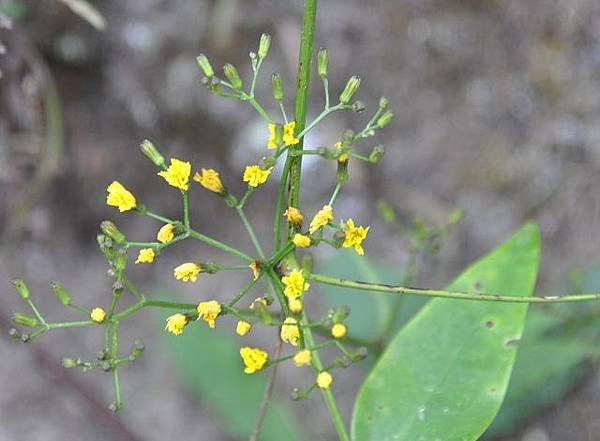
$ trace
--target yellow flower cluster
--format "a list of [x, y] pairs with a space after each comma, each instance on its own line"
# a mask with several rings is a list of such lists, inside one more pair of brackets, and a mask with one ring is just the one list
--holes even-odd
[[365, 228], [362, 226], [355, 226], [354, 222], [350, 217], [343, 225], [343, 230], [345, 235], [343, 244], [341, 245], [345, 248], [354, 247], [355, 251], [360, 255], [364, 255], [364, 251], [362, 245], [363, 240], [366, 238], [370, 227]]
[[132, 193], [127, 190], [122, 184], [117, 181], [113, 181], [107, 188], [108, 193], [106, 203], [110, 206], [114, 206], [118, 208], [120, 212], [124, 212], [136, 208], [137, 204], [136, 200]]
[[243, 176], [243, 181], [248, 183], [249, 186], [255, 188], [265, 183], [267, 180], [273, 168], [273, 167], [263, 170], [260, 166], [256, 165], [246, 166]]
[[278, 139], [278, 131], [281, 137], [281, 126], [272, 123], [268, 124], [269, 136], [267, 146], [270, 149], [276, 149], [282, 140], [285, 146], [291, 146], [295, 145], [299, 143], [299, 139], [295, 135], [296, 124], [294, 120], [283, 125], [283, 132], [282, 137]]
[[245, 320], [239, 320], [236, 326], [236, 333], [241, 336], [245, 336], [252, 328], [252, 324], [249, 322]]
[[320, 210], [319, 210], [312, 220], [310, 224], [309, 229], [310, 234], [313, 234], [323, 227], [329, 224], [334, 218], [333, 214], [333, 210], [330, 205], [326, 205]]
[[191, 262], [181, 264], [174, 269], [174, 275], [177, 280], [181, 280], [184, 282], [190, 282], [188, 281], [195, 282], [197, 279], [198, 275], [202, 270], [201, 266], [195, 263]]
[[135, 264], [146, 263], [151, 263], [153, 262], [155, 257], [155, 253], [153, 249], [151, 248], [145, 248], [140, 250], [137, 258], [135, 262]]
[[240, 354], [244, 363], [245, 367], [244, 372], [247, 374], [251, 374], [261, 370], [266, 363], [268, 358], [268, 354], [264, 351], [258, 348], [244, 347], [240, 348]]
[[173, 315], [172, 315], [167, 318], [166, 323], [165, 330], [175, 335], [179, 335], [183, 334], [183, 328], [187, 325], [188, 321], [187, 317], [184, 314], [178, 313]]
[[188, 183], [191, 172], [191, 164], [188, 162], [182, 161], [175, 158], [171, 158], [169, 167], [165, 170], [158, 172], [158, 175], [164, 178], [168, 184], [184, 191], [188, 191]]
[[218, 316], [222, 310], [221, 305], [215, 300], [204, 302], [200, 302], [197, 307], [198, 319], [202, 319], [206, 321], [210, 328], [215, 328], [215, 321]]
[[224, 187], [220, 179], [219, 173], [213, 169], [206, 169], [202, 168], [200, 173], [196, 172], [192, 179], [200, 184], [200, 185], [209, 190], [216, 193], [221, 194], [224, 192]]
[[280, 334], [281, 340], [294, 346], [297, 346], [300, 338], [300, 334], [296, 319], [288, 316], [285, 320], [281, 328]]
[[156, 237], [158, 241], [164, 244], [169, 242], [174, 239], [174, 234], [175, 226], [172, 224], [164, 224], [159, 230]]
[[99, 324], [104, 322], [104, 321], [106, 317], [106, 313], [104, 309], [100, 307], [97, 307], [93, 308], [90, 314], [90, 316], [91, 320]]
[[347, 326], [342, 323], [335, 323], [332, 327], [331, 332], [332, 336], [337, 339], [343, 338], [347, 333]]
[[299, 209], [295, 207], [293, 207], [289, 206], [283, 214], [287, 218], [288, 222], [297, 228], [301, 228], [303, 221], [303, 216]]
[[303, 235], [299, 233], [295, 234], [292, 240], [295, 246], [300, 248], [309, 247], [311, 244], [311, 240], [309, 236]]
[[310, 285], [306, 282], [302, 270], [294, 269], [287, 276], [283, 276], [281, 280], [285, 286], [284, 293], [289, 299], [296, 299], [300, 298], [305, 291], [309, 289]]
[[332, 383], [333, 382], [333, 378], [331, 374], [330, 373], [326, 371], [321, 371], [317, 376], [317, 377], [316, 381], [319, 388], [324, 389], [328, 389]]
[[294, 355], [293, 360], [296, 366], [299, 367], [303, 366], [310, 365], [310, 364], [312, 360], [312, 355], [310, 351], [305, 349], [298, 352]]

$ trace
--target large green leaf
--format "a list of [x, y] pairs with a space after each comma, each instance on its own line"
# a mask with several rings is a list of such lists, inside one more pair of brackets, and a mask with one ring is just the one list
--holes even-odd
[[[169, 351], [172, 362], [179, 373], [184, 385], [199, 397], [209, 411], [215, 414], [221, 422], [220, 426], [225, 432], [242, 439], [247, 439], [251, 431], [256, 418], [266, 379], [264, 373], [249, 375], [243, 373], [243, 366], [239, 353], [240, 346], [233, 335], [223, 333], [218, 330], [211, 330], [202, 323], [192, 323], [186, 327], [184, 335], [179, 336], [165, 335], [164, 340]], [[285, 402], [273, 398], [268, 412], [260, 439], [266, 441], [290, 440], [295, 441], [300, 439], [297, 421]]]
[[[354, 440], [469, 441], [478, 439], [495, 417], [504, 397], [524, 325], [528, 304], [512, 304], [444, 299], [435, 299], [427, 304], [395, 337], [362, 386], [354, 410], [352, 430]], [[535, 224], [528, 224], [507, 242], [472, 265], [447, 288], [451, 290], [488, 292], [516, 296], [530, 296], [534, 288], [538, 267], [540, 249], [538, 228]]]

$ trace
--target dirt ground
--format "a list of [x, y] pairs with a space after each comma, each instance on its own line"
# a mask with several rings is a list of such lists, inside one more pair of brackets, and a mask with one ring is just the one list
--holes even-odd
[[[455, 207], [464, 209], [465, 217], [437, 257], [422, 262], [419, 285], [442, 286], [469, 262], [506, 238], [529, 218], [539, 222], [544, 245], [538, 292], [551, 293], [563, 285], [572, 268], [584, 268], [600, 259], [597, 235], [600, 218], [600, 4], [594, 0], [404, 0], [324, 0], [319, 7], [317, 45], [330, 49], [331, 82], [335, 96], [352, 73], [363, 79], [358, 97], [372, 110], [382, 94], [390, 99], [397, 119], [376, 141], [386, 145], [385, 159], [375, 167], [356, 163], [351, 170], [351, 181], [338, 201], [340, 217], [359, 212], [363, 223], [373, 225], [367, 249], [374, 260], [401, 267], [407, 260], [406, 243], [377, 216], [377, 200], [388, 199], [406, 220], [418, 217], [439, 225]], [[62, 280], [83, 303], [92, 304], [108, 294], [109, 279], [95, 243], [99, 222], [109, 217], [141, 238], [153, 236], [156, 226], [136, 216], [119, 216], [104, 204], [106, 184], [115, 178], [127, 183], [145, 204], [163, 213], [175, 213], [180, 201], [152, 178], [153, 168], [136, 148], [143, 138], [150, 138], [168, 155], [190, 158], [197, 166], [219, 168], [234, 192], [241, 193], [240, 170], [262, 153], [266, 134], [258, 117], [240, 103], [212, 97], [202, 86], [194, 57], [202, 51], [218, 66], [231, 61], [248, 78], [247, 53], [255, 48], [261, 31], [273, 34], [273, 47], [257, 92], [268, 103], [268, 75], [276, 70], [284, 76], [290, 96], [296, 64], [302, 2], [286, 0], [107, 0], [96, 4], [108, 23], [106, 32], [97, 31], [55, 0], [23, 1], [29, 11], [0, 34], [6, 54], [0, 56], [0, 233], [1, 316], [21, 308], [7, 281], [14, 276], [26, 278], [35, 293], [47, 292], [49, 280]], [[127, 332], [143, 338], [149, 348], [137, 365], [125, 371], [124, 393], [131, 405], [117, 419], [100, 409], [112, 399], [106, 377], [99, 374], [75, 375], [51, 368], [67, 353], [85, 353], [96, 347], [99, 335], [63, 331], [43, 338], [28, 349], [5, 337], [0, 338], [0, 441], [139, 440], [180, 439], [196, 433], [201, 440], [227, 440], [208, 411], [181, 388], [165, 354], [157, 348], [155, 323], [140, 316]], [[599, 440], [600, 383], [596, 372], [560, 404], [533, 419], [507, 441], [590, 441]], [[230, 241], [237, 240], [240, 225], [215, 198], [204, 198], [192, 207], [192, 217], [204, 233]], [[301, 203], [312, 210], [321, 206], [330, 193], [335, 174], [325, 165], [307, 160]], [[334, 115], [307, 138], [310, 146], [332, 145], [346, 128], [362, 128], [366, 115]], [[273, 184], [248, 209], [260, 233], [270, 238]], [[299, 405], [300, 411], [315, 419], [313, 439], [334, 440], [325, 413], [313, 410], [322, 404], [319, 397]], [[187, 252], [184, 248], [156, 268], [133, 275], [145, 287], [167, 284], [170, 265]], [[358, 384], [350, 373], [339, 385], [346, 417]], [[210, 280], [203, 287], [224, 292], [237, 286], [236, 280]], [[322, 91], [315, 81], [309, 119], [322, 106]], [[46, 296], [41, 308], [60, 313], [51, 296]], [[64, 122], [64, 143], [60, 139], [60, 117]], [[9, 323], [0, 321], [5, 336]], [[44, 129], [54, 120], [54, 131]], [[294, 378], [283, 375], [284, 385]]]

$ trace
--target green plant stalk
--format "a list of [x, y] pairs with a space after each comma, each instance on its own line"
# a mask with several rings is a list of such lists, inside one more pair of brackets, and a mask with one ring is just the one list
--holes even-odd
[[185, 227], [189, 229], [190, 225], [189, 204], [189, 196], [187, 191], [182, 191], [182, 192], [183, 214]]
[[221, 242], [206, 236], [194, 230], [190, 229], [188, 232], [190, 236], [194, 238], [210, 245], [216, 248], [241, 258], [249, 262], [254, 262], [255, 259], [239, 250], [235, 248], [225, 244]]
[[526, 297], [510, 296], [506, 296], [498, 294], [488, 294], [416, 288], [380, 284], [351, 280], [310, 273], [307, 278], [315, 282], [330, 285], [366, 291], [381, 292], [403, 295], [414, 295], [432, 297], [447, 298], [465, 300], [486, 301], [506, 303], [540, 303], [544, 304], [557, 303], [570, 303], [600, 300], [600, 293], [582, 294], [563, 296]]
[[281, 227], [283, 219], [283, 203], [285, 196], [289, 173], [293, 162], [293, 157], [288, 150], [288, 154], [283, 169], [278, 191], [275, 214], [274, 227], [273, 252], [279, 251], [281, 244]]
[[253, 244], [261, 259], [265, 260], [265, 254], [255, 233], [254, 230], [246, 216], [242, 208], [238, 206], [236, 210], [239, 216], [242, 221], [247, 232], [250, 237]]

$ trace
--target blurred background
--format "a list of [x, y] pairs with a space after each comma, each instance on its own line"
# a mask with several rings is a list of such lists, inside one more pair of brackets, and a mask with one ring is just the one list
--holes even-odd
[[[101, 345], [100, 330], [55, 331], [23, 346], [7, 337], [11, 311], [26, 311], [8, 283], [12, 277], [26, 278], [41, 309], [54, 321], [72, 317], [61, 309], [49, 291], [49, 281], [60, 280], [81, 303], [91, 306], [109, 303], [111, 281], [95, 241], [101, 219], [113, 219], [132, 240], [150, 240], [160, 225], [132, 214], [120, 215], [105, 203], [105, 186], [117, 178], [153, 211], [177, 217], [180, 200], [137, 149], [144, 137], [153, 140], [165, 155], [191, 160], [194, 168], [215, 167], [233, 193], [242, 193], [241, 169], [265, 153], [266, 127], [254, 112], [239, 102], [213, 97], [203, 86], [194, 57], [203, 51], [216, 67], [233, 62], [247, 81], [250, 74], [248, 52], [256, 49], [261, 32], [270, 32], [274, 39], [256, 94], [273, 111], [268, 78], [273, 71], [283, 74], [291, 113], [302, 7], [301, 0], [108, 0], [92, 2], [102, 16], [74, 14], [77, 2], [53, 0], [1, 0], [0, 5], [0, 257], [0, 328], [0, 440], [147, 440], [172, 439], [227, 440], [245, 439], [259, 400], [262, 380], [233, 381], [239, 368], [236, 339], [224, 320], [225, 333], [194, 330], [179, 340], [162, 335], [164, 313], [142, 312], [126, 322], [122, 349], [127, 352], [134, 337], [143, 339], [149, 350], [122, 373], [126, 409], [116, 417], [106, 408], [112, 399], [112, 382], [107, 374], [66, 371], [59, 366], [62, 356], [92, 358]], [[365, 248], [372, 264], [382, 265], [379, 277], [396, 283], [406, 277], [418, 286], [443, 287], [467, 264], [501, 242], [530, 218], [539, 223], [543, 237], [543, 259], [537, 292], [548, 294], [600, 289], [600, 249], [597, 238], [600, 220], [600, 6], [596, 0], [322, 0], [315, 45], [329, 48], [331, 87], [336, 98], [350, 74], [364, 80], [357, 97], [367, 105], [367, 113], [333, 115], [306, 139], [311, 148], [333, 145], [347, 128], [362, 129], [382, 94], [389, 98], [396, 115], [394, 123], [363, 148], [367, 154], [375, 143], [385, 144], [386, 154], [379, 165], [351, 164], [351, 179], [336, 205], [336, 215], [373, 226]], [[505, 441], [572, 441], [600, 439], [600, 375], [596, 362], [600, 309], [591, 305], [534, 310], [516, 370], [506, 407], [487, 438]], [[297, 403], [289, 401], [291, 388], [306, 386], [307, 376], [286, 367], [280, 370], [276, 404], [265, 438], [309, 440], [335, 440], [321, 397], [317, 394]], [[131, 268], [131, 276], [147, 291], [193, 301], [199, 296], [229, 298], [246, 277], [205, 277], [192, 287], [172, 281], [171, 269], [183, 260], [223, 258], [198, 244], [184, 244], [164, 253], [155, 265]], [[202, 233], [251, 249], [236, 217], [213, 195], [198, 190], [192, 197], [192, 222]], [[302, 205], [311, 214], [328, 200], [336, 178], [331, 163], [305, 161]], [[270, 237], [275, 178], [248, 205], [248, 214], [263, 237]], [[367, 367], [357, 366], [337, 374], [335, 385], [346, 419]], [[354, 275], [371, 269], [344, 254], [337, 259], [322, 251], [316, 262]], [[320, 84], [314, 80], [309, 119], [321, 111], [323, 100]], [[455, 210], [463, 210], [463, 219], [451, 228], [446, 227]], [[274, 345], [273, 335], [253, 336], [261, 344]], [[208, 363], [217, 348], [230, 348], [225, 353]]]

